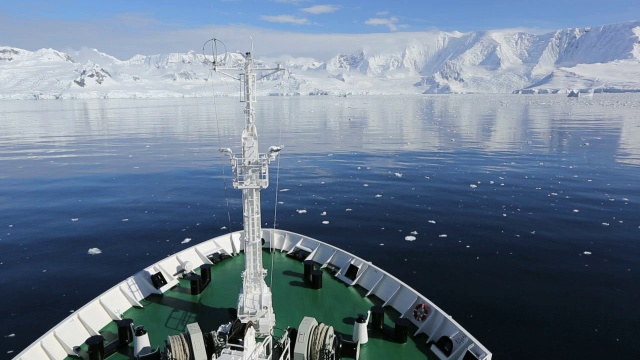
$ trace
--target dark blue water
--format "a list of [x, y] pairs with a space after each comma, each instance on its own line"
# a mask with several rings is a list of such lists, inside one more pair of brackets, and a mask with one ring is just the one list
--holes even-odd
[[[490, 96], [265, 98], [257, 105], [262, 147], [285, 144], [278, 166], [273, 163], [271, 187], [263, 192], [263, 224], [291, 230], [340, 246], [384, 268], [439, 304], [500, 359], [578, 358], [632, 358], [638, 354], [640, 286], [640, 97], [636, 95], [603, 95], [588, 99], [569, 99], [559, 96]], [[197, 242], [241, 228], [240, 193], [231, 187], [230, 166], [216, 149], [229, 146], [237, 150], [243, 117], [241, 105], [234, 98], [196, 99], [0, 102], [0, 129], [0, 358], [11, 358], [77, 308], [141, 268]], [[87, 255], [89, 248], [100, 248], [101, 255]]]

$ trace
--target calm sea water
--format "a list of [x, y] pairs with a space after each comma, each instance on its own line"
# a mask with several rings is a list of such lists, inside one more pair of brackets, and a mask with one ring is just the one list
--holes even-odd
[[[285, 144], [279, 163], [272, 166], [272, 186], [263, 192], [263, 221], [266, 227], [275, 226], [321, 239], [373, 261], [437, 303], [501, 359], [580, 358], [632, 358], [638, 354], [640, 285], [640, 95], [597, 95], [592, 99], [546, 96], [321, 97], [260, 99], [258, 111], [262, 147]], [[119, 281], [167, 255], [226, 232], [241, 229], [240, 193], [231, 187], [230, 166], [216, 149], [229, 146], [237, 150], [243, 122], [242, 106], [233, 98], [201, 99], [55, 101], [0, 101], [0, 358], [11, 358], [74, 310]], [[101, 255], [88, 255], [89, 248], [100, 248]]]

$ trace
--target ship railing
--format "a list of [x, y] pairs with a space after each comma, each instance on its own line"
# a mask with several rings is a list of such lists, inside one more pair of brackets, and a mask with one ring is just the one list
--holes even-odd
[[268, 170], [269, 158], [264, 154], [260, 154], [260, 158], [256, 159], [248, 159], [235, 157], [231, 159], [233, 171], [235, 176], [233, 182], [234, 188], [240, 189], [249, 188], [255, 188], [255, 189], [268, 187], [269, 181], [268, 182], [269, 174]]

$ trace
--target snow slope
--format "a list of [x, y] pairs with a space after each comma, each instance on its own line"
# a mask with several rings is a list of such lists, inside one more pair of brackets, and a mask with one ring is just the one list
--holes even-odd
[[[362, 34], [362, 47], [349, 54], [338, 54], [328, 59], [282, 56], [278, 58], [260, 59], [258, 54], [258, 63], [267, 66], [281, 64], [288, 70], [263, 79], [258, 86], [259, 95], [310, 95], [460, 93], [545, 93], [566, 92], [571, 89], [617, 92], [624, 91], [640, 91], [640, 21], [586, 28], [563, 29], [541, 35], [512, 30], [502, 30], [467, 33], [434, 31], [418, 33]], [[52, 49], [29, 51], [5, 46], [0, 48], [0, 99], [115, 98], [164, 97], [195, 97], [215, 94], [237, 94], [237, 83], [210, 71], [212, 57], [193, 52], [134, 56], [127, 60], [121, 60], [91, 48], [66, 54]], [[240, 65], [243, 60], [241, 54], [228, 54], [228, 65]]]

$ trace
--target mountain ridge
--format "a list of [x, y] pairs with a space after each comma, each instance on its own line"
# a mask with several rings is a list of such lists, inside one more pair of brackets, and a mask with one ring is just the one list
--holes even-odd
[[[258, 88], [259, 95], [307, 95], [477, 93], [562, 93], [575, 89], [585, 91], [591, 89], [606, 92], [640, 91], [640, 20], [594, 27], [560, 29], [543, 34], [535, 34], [514, 30], [493, 30], [467, 33], [434, 31], [421, 33], [404, 34], [401, 41], [393, 42], [395, 36], [380, 34], [380, 42], [369, 36], [367, 44], [349, 53], [339, 53], [328, 59], [282, 56], [275, 58], [259, 58], [255, 61], [268, 67], [280, 62], [288, 71], [263, 79]], [[213, 56], [194, 52], [145, 55], [136, 55], [124, 61], [93, 48], [66, 53], [53, 49], [27, 50], [0, 45], [0, 99], [116, 98], [149, 97], [195, 97], [216, 94], [228, 95], [237, 93], [237, 85], [210, 72]], [[230, 53], [226, 58], [229, 65], [240, 65], [243, 57], [237, 53]]]

